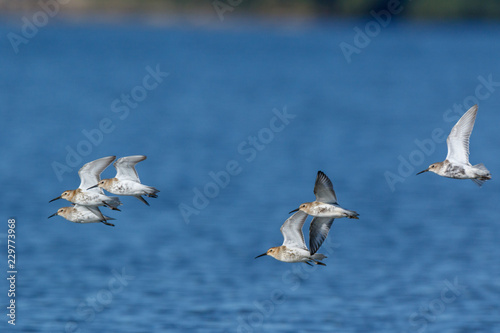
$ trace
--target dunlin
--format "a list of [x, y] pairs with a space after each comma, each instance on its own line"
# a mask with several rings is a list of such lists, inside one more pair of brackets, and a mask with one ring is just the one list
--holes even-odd
[[49, 218], [57, 215], [61, 216], [67, 220], [76, 223], [90, 223], [103, 222], [101, 223], [111, 226], [115, 225], [106, 221], [113, 220], [115, 219], [110, 217], [103, 215], [100, 211], [98, 207], [94, 206], [89, 206], [75, 205], [73, 206], [60, 208], [57, 212], [48, 217]]
[[334, 218], [340, 218], [345, 217], [354, 219], [358, 219], [359, 214], [354, 211], [347, 210], [339, 206], [337, 200], [331, 181], [322, 171], [318, 171], [317, 177], [315, 182], [314, 193], [316, 197], [316, 201], [302, 204], [296, 209], [290, 212], [291, 213], [300, 210], [314, 217], [311, 223], [309, 235], [309, 239], [311, 254], [314, 254], [319, 248], [328, 235], [331, 226], [333, 222]]
[[450, 134], [447, 139], [448, 154], [446, 158], [443, 162], [439, 162], [432, 164], [426, 169], [416, 175], [429, 171], [445, 177], [459, 179], [470, 179], [480, 186], [487, 180], [491, 179], [490, 173], [482, 163], [472, 166], [469, 162], [469, 141], [471, 133], [473, 129], [477, 113], [478, 106], [474, 105], [464, 114], [452, 129]]
[[121, 205], [119, 198], [106, 196], [101, 188], [88, 189], [90, 186], [95, 184], [100, 181], [100, 175], [105, 168], [110, 165], [115, 158], [115, 156], [107, 156], [88, 163], [81, 168], [78, 173], [80, 177], [81, 181], [80, 185], [78, 189], [64, 191], [60, 196], [48, 201], [51, 202], [60, 199], [65, 199], [73, 203], [85, 206], [107, 206], [114, 210], [119, 210], [117, 206]]
[[104, 179], [95, 184], [88, 189], [99, 187], [111, 193], [118, 195], [133, 196], [135, 197], [149, 206], [149, 203], [141, 195], [145, 195], [149, 197], [157, 198], [156, 193], [160, 192], [156, 188], [142, 184], [135, 168], [136, 164], [146, 159], [146, 156], [140, 155], [135, 155], [133, 156], [123, 157], [117, 160], [114, 165], [117, 170], [116, 178]]
[[310, 265], [311, 262], [318, 265], [326, 265], [319, 261], [326, 258], [325, 255], [317, 253], [312, 253], [308, 250], [304, 240], [302, 229], [304, 223], [308, 215], [300, 210], [286, 220], [279, 230], [283, 233], [284, 241], [281, 246], [271, 248], [266, 252], [254, 258], [258, 258], [267, 255], [271, 256], [278, 260], [285, 262], [303, 262]]

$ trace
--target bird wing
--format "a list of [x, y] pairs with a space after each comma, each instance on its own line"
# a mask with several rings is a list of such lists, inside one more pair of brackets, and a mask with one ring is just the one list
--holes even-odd
[[334, 219], [329, 217], [314, 217], [311, 223], [309, 231], [310, 254], [312, 255], [317, 252], [328, 235], [329, 231]]
[[306, 219], [308, 215], [302, 211], [298, 211], [286, 220], [282, 226], [281, 226], [280, 230], [283, 235], [284, 239], [283, 245], [289, 247], [301, 248], [307, 250], [307, 247], [305, 243], [302, 228]]
[[130, 180], [140, 182], [139, 177], [135, 169], [135, 165], [140, 162], [146, 159], [147, 157], [143, 155], [136, 155], [130, 156], [120, 158], [113, 164], [117, 170], [116, 178], [120, 180]]
[[333, 204], [338, 202], [334, 191], [332, 183], [328, 177], [321, 171], [318, 171], [314, 189], [314, 193], [316, 197], [316, 201]]
[[464, 114], [452, 129], [447, 139], [448, 153], [446, 159], [452, 162], [456, 162], [464, 164], [469, 164], [469, 139], [474, 126], [475, 120], [477, 114], [478, 106], [474, 105]]
[[99, 206], [87, 206], [84, 208], [86, 208], [103, 221], [106, 221], [106, 219], [98, 207]]
[[[100, 180], [100, 175], [111, 163], [117, 156], [107, 156], [87, 163], [80, 169], [78, 173], [80, 177], [81, 181], [79, 188], [87, 191], [88, 188], [97, 184]], [[88, 191], [93, 191], [103, 193], [101, 188], [96, 187]]]

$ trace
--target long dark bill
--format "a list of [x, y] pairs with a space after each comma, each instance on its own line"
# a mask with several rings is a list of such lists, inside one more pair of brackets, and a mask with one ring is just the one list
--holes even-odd
[[267, 253], [268, 252], [264, 253], [255, 257], [254, 259], [256, 259], [263, 256], [267, 255]]
[[423, 173], [429, 171], [429, 169], [426, 169], [422, 171], [417, 173], [416, 175], [422, 174]]
[[61, 196], [60, 196], [58, 197], [57, 197], [49, 201], [49, 203], [56, 200], [61, 199]]

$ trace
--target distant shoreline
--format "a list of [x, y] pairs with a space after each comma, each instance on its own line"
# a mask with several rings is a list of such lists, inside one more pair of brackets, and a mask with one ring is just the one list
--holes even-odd
[[278, 0], [271, 3], [261, 0], [246, 1], [242, 0], [209, 0], [205, 1], [183, 0], [111, 0], [106, 2], [95, 0], [26, 0], [22, 1], [0, 0], [0, 13], [4, 16], [11, 16], [12, 14], [25, 15], [42, 11], [53, 17], [60, 14], [71, 17], [96, 15], [103, 18], [107, 17], [114, 18], [133, 16], [160, 16], [177, 18], [201, 17], [210, 20], [224, 21], [227, 16], [239, 16], [271, 18], [273, 17], [297, 19], [334, 18], [359, 18], [370, 17], [374, 13], [381, 13], [386, 12], [391, 8], [401, 9], [396, 16], [408, 19], [444, 19], [448, 20], [471, 19], [479, 19], [496, 20], [500, 19], [500, 1], [494, 0], [483, 0], [479, 2], [456, 0], [441, 2], [430, 0], [389, 0], [385, 1], [367, 0], [354, 2], [350, 0], [315, 1], [309, 0]]

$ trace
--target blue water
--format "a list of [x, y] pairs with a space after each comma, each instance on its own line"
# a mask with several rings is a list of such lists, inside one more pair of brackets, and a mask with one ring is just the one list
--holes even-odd
[[[18, 18], [1, 25], [0, 82], [2, 153], [2, 252], [6, 251], [7, 218], [16, 217], [16, 327], [7, 324], [7, 283], [1, 278], [1, 332], [500, 332], [499, 190], [500, 159], [498, 154], [500, 107], [499, 24], [472, 22], [460, 23], [396, 22], [385, 28], [347, 62], [338, 44], [354, 42], [354, 27], [364, 28], [364, 21], [307, 22], [300, 24], [233, 20], [207, 27], [185, 24], [156, 26], [135, 21], [112, 24], [54, 21], [14, 52], [6, 36], [10, 32], [20, 33]], [[67, 189], [79, 187], [78, 169], [86, 162], [108, 155], [124, 156], [143, 153], [149, 157], [137, 166], [142, 182], [162, 190], [157, 199], [149, 198], [150, 208], [134, 198], [123, 198], [122, 212], [102, 211], [117, 219], [115, 228], [100, 224], [80, 225], [50, 215], [68, 202], [47, 202]], [[291, 209], [314, 199], [313, 186], [318, 169], [331, 177], [341, 205], [360, 213], [360, 220], [337, 219], [321, 251], [328, 256], [325, 268], [283, 263], [269, 257], [253, 258], [283, 241], [279, 229]], [[417, 172], [447, 156], [444, 138], [460, 115], [477, 100], [480, 108], [471, 140], [471, 163], [485, 163], [494, 177], [480, 189], [470, 181], [451, 180], [428, 173], [415, 177]], [[112, 177], [115, 170], [111, 166], [101, 176]], [[442, 129], [442, 137], [433, 140], [432, 132]], [[463, 109], [457, 113], [451, 112], [455, 103]], [[149, 73], [159, 67], [156, 81]], [[6, 277], [6, 253], [1, 266]]]

